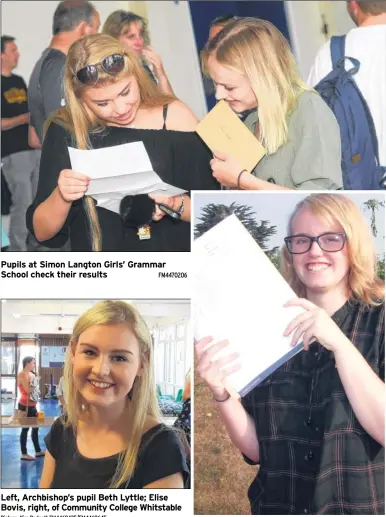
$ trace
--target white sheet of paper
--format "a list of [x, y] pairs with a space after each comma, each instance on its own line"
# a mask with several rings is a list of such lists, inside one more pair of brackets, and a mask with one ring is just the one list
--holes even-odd
[[119, 213], [119, 203], [123, 196], [153, 193], [165, 196], [173, 196], [181, 194], [187, 191], [163, 182], [153, 169], [151, 162], [143, 142], [134, 142], [125, 144], [93, 150], [81, 150], [68, 147], [72, 170], [88, 175], [91, 179], [87, 193], [98, 200], [98, 206], [102, 206]]
[[[236, 351], [240, 356], [241, 369], [228, 377], [230, 385], [243, 396], [281, 364], [302, 349], [302, 342], [298, 343], [293, 349], [290, 345], [292, 335], [284, 338], [283, 333], [290, 321], [305, 310], [299, 307], [283, 307], [284, 303], [297, 296], [236, 216], [232, 214], [193, 242], [193, 251], [195, 272], [193, 282], [194, 289], [193, 298], [194, 332], [196, 340], [209, 335], [216, 341], [228, 338], [230, 345], [226, 354]], [[277, 361], [282, 362], [272, 367]]]

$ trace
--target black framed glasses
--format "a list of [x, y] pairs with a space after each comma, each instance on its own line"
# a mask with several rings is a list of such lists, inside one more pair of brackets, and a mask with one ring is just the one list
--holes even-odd
[[106, 57], [100, 62], [95, 64], [89, 65], [81, 69], [76, 73], [76, 77], [80, 83], [84, 85], [89, 86], [96, 84], [98, 77], [98, 69], [99, 65], [107, 74], [115, 75], [119, 73], [123, 70], [125, 63], [124, 54], [113, 54]]
[[337, 252], [343, 249], [346, 239], [346, 234], [343, 232], [327, 232], [315, 237], [304, 234], [300, 234], [286, 237], [284, 239], [288, 251], [292, 254], [300, 254], [308, 252], [311, 249], [313, 242], [317, 242], [319, 246], [323, 251], [330, 252]]

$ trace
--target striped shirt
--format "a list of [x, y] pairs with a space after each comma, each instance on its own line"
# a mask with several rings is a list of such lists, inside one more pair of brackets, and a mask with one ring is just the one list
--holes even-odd
[[[283, 365], [242, 399], [243, 406], [254, 419], [260, 446], [260, 469], [248, 492], [252, 514], [384, 514], [384, 448], [365, 431], [357, 419], [346, 395], [336, 367], [333, 353], [314, 342], [308, 352], [302, 351]], [[384, 305], [369, 308], [357, 302], [348, 302], [331, 317], [357, 348], [377, 375], [384, 381]], [[245, 458], [248, 463], [253, 464], [249, 459]]]

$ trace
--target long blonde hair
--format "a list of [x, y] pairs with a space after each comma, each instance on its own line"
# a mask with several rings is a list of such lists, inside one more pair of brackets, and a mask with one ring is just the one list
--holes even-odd
[[273, 24], [265, 20], [246, 17], [230, 22], [211, 40], [206, 45], [201, 55], [204, 72], [208, 75], [208, 60], [212, 57], [220, 64], [241, 74], [247, 78], [258, 103], [259, 123], [256, 127], [256, 136], [264, 146], [268, 154], [273, 154], [288, 141], [288, 116], [295, 106], [298, 96], [304, 91], [313, 91], [301, 78], [287, 40]]
[[[315, 217], [322, 218], [332, 224], [337, 223], [341, 226], [347, 237], [346, 242], [349, 265], [348, 283], [349, 299], [357, 300], [367, 305], [379, 305], [384, 299], [384, 282], [377, 275], [377, 260], [373, 237], [369, 226], [360, 210], [352, 200], [343, 194], [312, 194], [297, 204], [289, 220], [287, 231], [287, 236], [293, 233], [292, 227], [295, 216], [304, 209], [310, 209]], [[299, 279], [293, 266], [292, 256], [284, 246], [282, 250], [281, 263], [283, 275], [298, 296], [305, 297], [306, 289], [304, 285]]]
[[133, 306], [121, 301], [102, 301], [95, 305], [81, 316], [75, 324], [66, 353], [64, 371], [64, 378], [66, 398], [66, 407], [67, 413], [65, 425], [73, 427], [76, 434], [80, 417], [87, 409], [82, 407], [83, 403], [80, 394], [74, 385], [72, 360], [80, 335], [90, 327], [96, 325], [103, 325], [126, 324], [135, 335], [139, 344], [143, 373], [137, 377], [131, 392], [131, 400], [127, 402], [131, 406], [133, 418], [131, 434], [125, 452], [120, 454], [117, 469], [111, 482], [110, 488], [116, 488], [126, 483], [133, 473], [135, 468], [141, 441], [147, 419], [151, 417], [160, 421], [160, 417], [153, 371], [153, 354], [152, 339], [146, 323], [138, 312]]
[[[94, 34], [85, 37], [73, 43], [68, 52], [65, 65], [64, 88], [66, 104], [66, 108], [58, 111], [50, 120], [61, 125], [72, 134], [76, 146], [80, 149], [91, 149], [89, 134], [103, 131], [106, 125], [104, 120], [97, 117], [85, 104], [82, 100], [82, 94], [85, 89], [113, 84], [120, 81], [126, 76], [134, 76], [138, 83], [140, 95], [140, 106], [151, 108], [167, 104], [175, 100], [174, 96], [162, 94], [143, 68], [134, 53], [124, 49], [119, 42], [113, 37], [101, 34]], [[98, 79], [96, 84], [92, 86], [85, 86], [77, 80], [76, 73], [81, 69], [92, 64], [100, 63], [105, 57], [116, 53], [123, 54], [125, 58], [125, 65], [122, 71], [115, 75], [108, 74], [99, 66], [98, 71]], [[102, 236], [96, 209], [93, 199], [89, 196], [85, 196], [84, 205], [88, 221], [93, 251], [102, 251]]]

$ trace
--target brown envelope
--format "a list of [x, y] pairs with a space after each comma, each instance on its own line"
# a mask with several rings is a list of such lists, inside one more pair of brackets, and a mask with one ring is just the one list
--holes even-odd
[[265, 150], [263, 146], [227, 104], [224, 100], [220, 100], [216, 105], [198, 125], [196, 131], [202, 139], [211, 150], [217, 150], [236, 157], [247, 171], [250, 173], [265, 154]]

